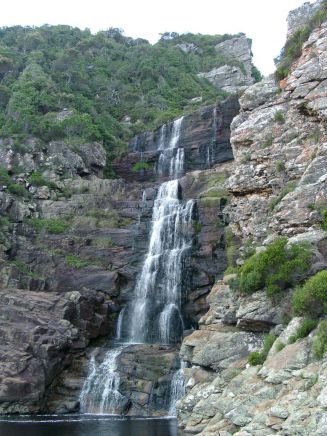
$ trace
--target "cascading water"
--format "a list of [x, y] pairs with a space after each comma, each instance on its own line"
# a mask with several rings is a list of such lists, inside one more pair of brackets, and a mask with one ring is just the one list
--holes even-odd
[[[182, 117], [174, 121], [171, 130], [165, 125], [161, 127], [158, 149], [160, 153], [158, 164], [158, 173], [171, 179], [160, 186], [154, 203], [152, 217], [152, 225], [148, 250], [134, 290], [134, 297], [130, 304], [123, 309], [118, 318], [116, 337], [119, 341], [125, 342], [125, 345], [108, 351], [102, 363], [97, 366], [94, 357], [91, 359], [89, 375], [84, 384], [80, 399], [82, 410], [87, 412], [114, 413], [119, 409], [122, 397], [119, 391], [120, 378], [117, 369], [117, 358], [128, 344], [147, 343], [172, 344], [178, 342], [181, 338], [184, 330], [182, 310], [183, 272], [190, 253], [192, 242], [192, 226], [193, 200], [183, 202], [181, 198], [181, 190], [178, 178], [183, 174], [184, 164], [184, 149], [178, 146], [183, 119]], [[182, 370], [177, 370], [171, 381], [169, 396], [169, 413], [173, 414], [176, 400], [183, 394], [184, 385]], [[145, 192], [142, 198], [142, 205], [146, 202]]]
[[154, 204], [152, 222], [152, 229], [148, 252], [136, 285], [135, 294], [130, 313], [130, 322], [129, 340], [134, 343], [156, 342], [169, 344], [180, 339], [183, 328], [181, 312], [181, 289], [183, 265], [191, 247], [191, 229], [193, 202], [189, 201], [184, 205], [179, 198], [179, 184], [178, 179], [163, 183], [160, 187]]
[[85, 381], [80, 396], [80, 408], [81, 412], [88, 413], [106, 414], [115, 413], [120, 413], [122, 405], [123, 397], [118, 390], [120, 381], [119, 371], [117, 369], [117, 358], [126, 346], [124, 345], [107, 351], [101, 364], [97, 364], [94, 355], [92, 355], [89, 366], [90, 366], [88, 376]]
[[184, 117], [181, 117], [173, 122], [171, 133], [167, 139], [167, 134], [168, 130], [167, 125], [163, 125], [160, 130], [160, 136], [158, 150], [161, 152], [159, 158], [157, 167], [159, 175], [163, 176], [167, 176], [174, 179], [179, 177], [183, 174], [184, 166], [184, 149], [177, 146], [179, 141], [181, 128]]
[[207, 168], [210, 169], [211, 167], [214, 156], [213, 155], [213, 151], [216, 140], [217, 130], [218, 126], [217, 107], [215, 106], [213, 110], [213, 135], [212, 139], [208, 145], [207, 148], [207, 159], [206, 157], [207, 163]]
[[172, 379], [170, 389], [170, 398], [169, 411], [168, 411], [170, 416], [174, 416], [176, 413], [176, 403], [185, 393], [185, 381], [183, 367], [184, 369], [183, 362], [182, 363], [181, 368], [175, 372], [175, 373]]

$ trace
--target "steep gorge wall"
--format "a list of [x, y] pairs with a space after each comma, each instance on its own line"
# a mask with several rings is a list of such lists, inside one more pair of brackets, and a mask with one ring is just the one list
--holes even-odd
[[[122, 178], [114, 180], [101, 179], [105, 163], [105, 154], [101, 145], [96, 143], [81, 148], [78, 152], [63, 142], [51, 142], [45, 151], [32, 144], [32, 152], [19, 153], [10, 141], [1, 141], [1, 158], [8, 168], [18, 166], [24, 170], [14, 180], [27, 195], [16, 195], [3, 186], [0, 195], [2, 217], [1, 274], [1, 309], [0, 328], [2, 340], [0, 394], [2, 413], [33, 412], [49, 410], [61, 412], [78, 410], [78, 396], [85, 377], [90, 356], [89, 344], [97, 338], [114, 336], [118, 313], [132, 297], [135, 280], [147, 247], [153, 203], [161, 178], [152, 169], [150, 173], [133, 171], [133, 165], [141, 159], [155, 163], [159, 156], [156, 140], [158, 132], [146, 134], [148, 142], [142, 140], [144, 150], [133, 150], [133, 144], [140, 143], [140, 136], [132, 141], [129, 155], [115, 163], [117, 172]], [[183, 199], [198, 199], [195, 211], [194, 241], [189, 280], [189, 292], [184, 297], [186, 326], [193, 326], [208, 307], [205, 298], [216, 278], [226, 267], [224, 248], [224, 233], [221, 222], [227, 194], [222, 185], [228, 176], [232, 154], [229, 138], [229, 124], [239, 109], [237, 98], [231, 98], [215, 107], [208, 107], [185, 117], [180, 145], [185, 149], [186, 174], [181, 181]], [[159, 386], [157, 402], [163, 413], [167, 405], [164, 398], [165, 390], [176, 368], [176, 350], [167, 350], [169, 365], [154, 372], [145, 368], [142, 376], [142, 366], [135, 372], [126, 359], [126, 392], [133, 397], [133, 413], [146, 414], [148, 395], [157, 377], [162, 378], [163, 384]], [[43, 182], [33, 185], [29, 180], [33, 171], [42, 173]], [[149, 362], [157, 362], [158, 349], [148, 350]], [[129, 381], [131, 370], [137, 382], [132, 386]], [[22, 362], [16, 366], [17, 358]], [[135, 354], [144, 352], [136, 349]]]
[[[327, 433], [326, 418], [326, 355], [319, 361], [312, 351], [314, 332], [295, 342], [291, 339], [303, 322], [303, 318], [295, 318], [286, 326], [284, 320], [290, 316], [291, 289], [275, 301], [261, 291], [246, 296], [233, 291], [230, 285], [235, 276], [227, 275], [213, 287], [207, 299], [211, 309], [199, 320], [199, 329], [184, 339], [180, 354], [190, 367], [185, 369], [187, 393], [178, 404], [178, 421], [185, 432], [207, 436], [214, 434], [229, 435], [322, 435]], [[230, 195], [230, 202], [224, 210], [232, 233], [242, 244], [238, 255], [238, 263], [242, 263], [248, 247], [258, 251], [281, 236], [288, 238], [289, 243], [307, 242], [313, 252], [310, 274], [327, 268], [326, 232], [321, 228], [322, 216], [320, 210], [326, 208], [327, 177], [326, 135], [327, 23], [315, 29], [303, 47], [302, 56], [294, 63], [290, 75], [278, 86], [272, 76], [248, 88], [240, 99], [241, 111], [231, 125], [231, 139], [235, 160], [225, 187]], [[247, 359], [250, 352], [262, 347], [263, 335], [269, 331], [275, 341], [262, 365], [250, 366]], [[303, 13], [298, 10], [292, 17]]]

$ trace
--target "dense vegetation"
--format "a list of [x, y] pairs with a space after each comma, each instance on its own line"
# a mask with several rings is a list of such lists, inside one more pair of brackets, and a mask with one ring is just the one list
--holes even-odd
[[295, 292], [293, 298], [293, 309], [296, 315], [304, 315], [314, 317], [318, 317], [322, 315], [327, 315], [327, 269], [319, 272], [310, 278], [304, 283], [302, 287], [298, 287]]
[[287, 245], [287, 238], [281, 238], [268, 246], [263, 252], [257, 253], [248, 258], [238, 270], [238, 277], [232, 285], [243, 293], [248, 294], [264, 289], [269, 296], [273, 296], [303, 280], [309, 268], [311, 252], [304, 244], [299, 244]]
[[[63, 139], [76, 145], [84, 141], [101, 141], [109, 153], [123, 149], [128, 139], [138, 132], [155, 127], [187, 110], [192, 110], [198, 105], [215, 101], [226, 94], [216, 90], [210, 83], [197, 77], [197, 73], [225, 64], [235, 64], [236, 61], [217, 54], [214, 47], [218, 43], [230, 38], [232, 35], [210, 36], [188, 34], [184, 35], [165, 33], [157, 44], [151, 45], [145, 40], [125, 37], [120, 29], [111, 29], [92, 35], [89, 30], [82, 30], [66, 26], [45, 26], [37, 28], [12, 27], [0, 29], [0, 135], [15, 138], [15, 146], [24, 152], [24, 139], [31, 134], [40, 140], [40, 147], [53, 139]], [[193, 44], [194, 49], [187, 53], [175, 46], [182, 43]], [[191, 102], [196, 97], [201, 97], [198, 102]]]
[[287, 41], [278, 59], [276, 60], [278, 64], [275, 75], [278, 80], [284, 79], [289, 73], [292, 65], [301, 55], [302, 50], [302, 46], [308, 39], [310, 35], [314, 28], [318, 26], [327, 19], [327, 1], [323, 1], [321, 5], [317, 11], [312, 18], [308, 21], [306, 25], [296, 31]]

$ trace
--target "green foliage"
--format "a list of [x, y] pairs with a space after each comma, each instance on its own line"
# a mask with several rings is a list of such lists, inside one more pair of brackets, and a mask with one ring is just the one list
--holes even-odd
[[194, 232], [198, 234], [199, 233], [201, 232], [202, 228], [202, 224], [198, 221], [193, 221], [192, 225], [193, 225]]
[[[53, 26], [46, 25], [36, 28], [16, 26], [0, 28], [0, 69], [5, 72], [0, 85], [0, 136], [33, 135], [45, 142], [62, 138], [67, 142], [78, 140], [80, 144], [99, 140], [107, 150], [108, 162], [105, 173], [106, 177], [113, 177], [110, 162], [124, 150], [129, 139], [139, 132], [152, 129], [179, 116], [186, 110], [192, 110], [201, 105], [212, 104], [227, 96], [225, 92], [219, 91], [207, 81], [198, 77], [198, 73], [226, 64], [242, 67], [239, 62], [216, 52], [215, 47], [218, 43], [233, 37], [235, 35], [224, 35], [170, 34], [162, 37], [158, 43], [151, 45], [145, 40], [126, 37], [120, 29], [109, 29], [92, 35], [89, 30], [81, 30], [67, 26]], [[192, 43], [199, 49], [187, 54], [175, 45], [180, 43]], [[17, 143], [21, 153], [26, 151], [25, 143]], [[257, 70], [253, 68], [253, 77], [260, 78]], [[121, 122], [127, 114], [130, 119], [129, 123]], [[198, 103], [190, 102], [197, 97], [202, 97]], [[64, 108], [70, 109], [62, 115]]]
[[215, 222], [215, 227], [218, 228], [223, 228], [227, 225], [226, 224], [223, 219], [219, 218], [217, 218]]
[[16, 195], [22, 197], [28, 197], [28, 192], [24, 186], [20, 184], [12, 183], [14, 184], [12, 184], [8, 186], [8, 190], [11, 194]]
[[327, 231], [327, 210], [323, 210], [321, 213], [322, 217], [322, 222], [321, 226], [323, 230]]
[[282, 161], [277, 161], [276, 166], [276, 171], [279, 173], [285, 171], [285, 163]]
[[296, 315], [303, 315], [310, 316], [314, 318], [327, 314], [327, 270], [324, 270], [317, 273], [305, 282], [302, 287], [298, 287], [295, 292], [293, 296], [292, 304], [293, 310]]
[[275, 112], [274, 117], [274, 121], [275, 121], [281, 124], [285, 123], [285, 117], [282, 111], [279, 110]]
[[41, 186], [46, 186], [50, 188], [50, 189], [54, 189], [56, 188], [56, 184], [50, 180], [42, 176], [43, 175], [37, 172], [34, 172], [28, 179], [28, 181], [31, 185], [40, 187]]
[[138, 162], [137, 162], [133, 165], [132, 170], [134, 172], [138, 172], [145, 171], [151, 169], [151, 165], [150, 164], [146, 162], [140, 162], [142, 161]]
[[285, 78], [289, 73], [292, 65], [301, 55], [302, 49], [302, 45], [306, 42], [310, 35], [313, 29], [318, 26], [327, 19], [327, 2], [323, 1], [317, 12], [315, 13], [313, 17], [308, 20], [305, 26], [296, 31], [287, 41], [278, 60], [278, 66], [276, 70], [275, 75], [277, 80], [281, 80]]
[[317, 327], [318, 323], [318, 321], [314, 319], [305, 319], [301, 325], [298, 328], [294, 336], [293, 334], [289, 339], [289, 343], [293, 343], [295, 342], [299, 339], [307, 337], [310, 333], [313, 330]]
[[249, 294], [264, 289], [269, 296], [273, 296], [303, 280], [309, 268], [309, 261], [311, 253], [307, 247], [302, 244], [294, 244], [287, 247], [287, 238], [282, 238], [269, 245], [264, 251], [253, 255], [240, 267], [238, 276], [239, 278], [239, 289], [241, 293]]
[[292, 181], [293, 182], [289, 182], [280, 192], [277, 196], [270, 200], [269, 204], [268, 205], [269, 210], [272, 211], [276, 206], [276, 205], [280, 203], [280, 202], [286, 195], [294, 190], [296, 186], [296, 183]]
[[255, 83], [261, 81], [263, 77], [261, 73], [254, 64], [253, 66], [252, 64], [251, 74], [255, 81]]
[[8, 186], [12, 184], [13, 182], [12, 178], [11, 177], [8, 173], [8, 172], [4, 167], [0, 166], [0, 185], [3, 186]]
[[67, 222], [67, 219], [51, 218], [53, 219], [44, 219], [34, 218], [36, 219], [31, 219], [30, 222], [37, 231], [39, 232], [44, 229], [47, 232], [53, 234], [59, 234], [63, 233], [71, 227], [71, 226], [70, 222]]
[[313, 352], [315, 356], [316, 357], [320, 359], [323, 357], [324, 353], [326, 353], [327, 351], [327, 320], [322, 320], [319, 324], [316, 336], [315, 336], [313, 344]]
[[251, 352], [249, 356], [248, 357], [248, 362], [251, 366], [262, 365], [264, 362], [266, 357], [260, 352]]
[[88, 264], [88, 262], [82, 259], [78, 256], [73, 254], [68, 254], [65, 258], [66, 265], [73, 268], [80, 269], [86, 267]]
[[224, 272], [224, 275], [232, 274], [236, 274], [238, 273], [238, 269], [237, 267], [229, 266], [228, 266]]
[[284, 349], [286, 345], [282, 342], [278, 341], [277, 340], [276, 347], [276, 351], [279, 352], [283, 349]]
[[40, 279], [41, 277], [37, 274], [35, 272], [31, 271], [30, 267], [25, 263], [19, 260], [15, 260], [8, 262], [21, 273], [33, 279]]
[[272, 136], [268, 136], [264, 142], [262, 143], [261, 148], [267, 148], [271, 146], [272, 146], [273, 142], [273, 138], [274, 139]]
[[263, 364], [270, 350], [276, 339], [275, 335], [268, 334], [265, 337], [263, 346], [262, 351], [258, 352], [253, 352], [249, 354], [248, 359], [248, 363], [253, 366], [259, 365]]
[[244, 241], [243, 246], [242, 258], [245, 259], [249, 258], [250, 257], [255, 254], [255, 248], [253, 240], [253, 238], [249, 238]]
[[225, 235], [226, 251], [227, 263], [228, 267], [232, 267], [231, 268], [235, 266], [235, 260], [237, 253], [237, 248], [232, 231], [230, 227], [225, 227]]

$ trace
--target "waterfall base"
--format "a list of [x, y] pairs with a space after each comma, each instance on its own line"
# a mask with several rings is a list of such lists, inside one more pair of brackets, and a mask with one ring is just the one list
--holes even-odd
[[[179, 367], [179, 355], [177, 347], [154, 344], [140, 344], [130, 345], [124, 344], [117, 357], [116, 368], [119, 373], [119, 386], [115, 386], [119, 394], [119, 401], [117, 405], [117, 411], [113, 409], [109, 412], [101, 408], [101, 401], [91, 403], [92, 410], [83, 410], [83, 413], [108, 414], [123, 414], [129, 416], [147, 416], [152, 417], [169, 415], [171, 403], [171, 391], [174, 376]], [[64, 371], [58, 380], [57, 384], [50, 389], [47, 404], [47, 410], [56, 413], [76, 412], [80, 410], [80, 393], [89, 372], [89, 367], [91, 360], [96, 365], [102, 365], [108, 352], [108, 348], [102, 346], [98, 348], [90, 347], [88, 354], [77, 355], [68, 369]], [[109, 346], [118, 347], [118, 343]]]

